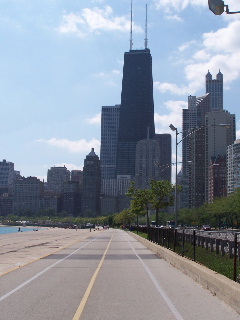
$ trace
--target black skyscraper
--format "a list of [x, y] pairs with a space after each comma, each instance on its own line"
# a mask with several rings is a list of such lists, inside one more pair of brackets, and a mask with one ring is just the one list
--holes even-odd
[[91, 152], [87, 155], [84, 161], [83, 174], [83, 178], [82, 201], [82, 212], [83, 216], [98, 216], [100, 213], [100, 205], [101, 183], [100, 162], [99, 158], [94, 151], [94, 148], [92, 148]]
[[155, 135], [154, 118], [153, 85], [152, 72], [152, 59], [149, 48], [141, 50], [131, 50], [124, 53], [124, 61], [122, 87], [121, 102], [119, 125], [119, 131], [117, 151], [117, 160], [116, 175], [130, 175], [133, 177], [135, 174], [135, 161], [136, 145], [139, 140], [146, 139], [149, 129], [149, 138], [153, 140]]

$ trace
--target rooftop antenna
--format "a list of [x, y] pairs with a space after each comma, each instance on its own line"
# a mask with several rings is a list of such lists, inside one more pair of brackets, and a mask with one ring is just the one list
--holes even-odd
[[133, 43], [132, 39], [133, 41], [132, 36], [132, 0], [131, 1], [131, 22], [130, 37], [130, 50], [132, 50]]
[[146, 5], [146, 15], [145, 30], [145, 49], [147, 49], [148, 45], [147, 30], [147, 3]]

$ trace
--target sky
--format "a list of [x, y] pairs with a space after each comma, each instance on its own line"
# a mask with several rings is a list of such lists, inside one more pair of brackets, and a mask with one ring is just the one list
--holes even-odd
[[[121, 88], [124, 53], [130, 50], [130, 38], [131, 0], [0, 0], [0, 162], [4, 159], [14, 163], [14, 168], [20, 172], [23, 177], [34, 176], [46, 180], [48, 169], [54, 166], [66, 166], [69, 170], [82, 169], [86, 155], [94, 148], [96, 154], [100, 156], [101, 125], [100, 120], [102, 106], [111, 106], [121, 103]], [[171, 123], [181, 131], [182, 109], [187, 107], [188, 95], [200, 96], [205, 94], [205, 77], [209, 69], [214, 79], [219, 70], [224, 74], [224, 109], [236, 115], [237, 138], [240, 138], [240, 14], [224, 14], [217, 16], [208, 10], [208, 0], [133, 0], [133, 49], [144, 49], [146, 5], [148, 5], [148, 17], [147, 30], [148, 46], [152, 54], [154, 91], [155, 121], [156, 133], [172, 133], [173, 155], [173, 163], [176, 156], [174, 152], [175, 134], [168, 128]], [[240, 0], [228, 0], [229, 11], [240, 11]], [[181, 147], [179, 147], [178, 161], [181, 161]]]

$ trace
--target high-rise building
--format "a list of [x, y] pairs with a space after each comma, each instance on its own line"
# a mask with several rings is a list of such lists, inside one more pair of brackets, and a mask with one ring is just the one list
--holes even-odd
[[210, 162], [209, 169], [209, 189], [208, 202], [211, 203], [215, 200], [214, 199], [223, 197], [227, 196], [227, 172], [226, 159], [226, 155], [223, 156], [219, 155], [216, 157], [212, 157]]
[[[211, 186], [216, 182], [209, 180], [213, 178], [216, 180], [224, 179], [220, 175], [222, 175], [224, 171], [224, 161], [221, 162], [221, 170], [215, 170], [215, 176], [212, 175], [210, 170], [213, 159], [225, 158], [227, 147], [235, 141], [235, 115], [231, 114], [227, 111], [219, 109], [212, 109], [212, 111], [208, 113], [205, 118], [205, 125], [193, 131], [190, 142], [190, 161], [189, 165], [191, 172], [190, 178], [189, 199], [190, 207], [199, 207], [205, 202], [213, 201], [209, 197], [211, 193]], [[217, 172], [220, 176], [217, 177]], [[226, 167], [226, 160], [225, 165]]]
[[82, 203], [82, 214], [85, 216], [96, 216], [100, 214], [100, 205], [101, 185], [101, 181], [100, 162], [99, 158], [94, 151], [94, 148], [92, 148], [91, 152], [87, 155], [85, 161], [84, 159], [83, 178]]
[[[183, 109], [182, 114], [182, 166], [181, 179], [182, 189], [181, 196], [180, 207], [184, 208], [188, 207], [192, 207], [194, 193], [194, 189], [193, 180], [189, 178], [192, 176], [193, 172], [193, 165], [192, 167], [194, 152], [195, 145], [193, 142], [196, 136], [196, 133], [201, 134], [201, 129], [205, 124], [205, 118], [206, 114], [210, 111], [210, 95], [209, 93], [199, 97], [189, 95], [188, 100], [188, 109]], [[200, 144], [198, 151], [199, 156], [200, 154], [200, 150], [204, 151], [203, 147], [204, 146]], [[200, 156], [195, 159], [201, 163]], [[204, 153], [201, 153], [203, 157], [204, 157]]]
[[[205, 201], [208, 202], [209, 200], [208, 196], [209, 194], [209, 169], [208, 167], [212, 158], [212, 157], [217, 158], [220, 156], [224, 158], [227, 152], [227, 147], [232, 144], [233, 144], [236, 139], [236, 135], [235, 114], [230, 114], [228, 111], [219, 109], [212, 109], [212, 111], [207, 114], [205, 123], [206, 129], [206, 144], [205, 167], [206, 172], [205, 175], [205, 197], [206, 195]], [[226, 166], [226, 160], [225, 163]]]
[[136, 148], [136, 153], [135, 176], [135, 187], [138, 189], [148, 189], [150, 186], [150, 182], [153, 178], [153, 180], [161, 180], [160, 174], [161, 170], [159, 163], [160, 157], [160, 147], [158, 141], [151, 139], [146, 139], [138, 141]]
[[13, 197], [9, 193], [5, 193], [1, 194], [0, 192], [0, 216], [5, 216], [9, 215], [13, 213]]
[[153, 85], [152, 72], [152, 57], [149, 49], [147, 48], [140, 50], [131, 50], [131, 47], [129, 52], [125, 52], [124, 57], [123, 77], [122, 82], [121, 104], [119, 122], [119, 128], [117, 152], [116, 175], [129, 175], [134, 178], [135, 174], [135, 158], [137, 142], [146, 138], [149, 131], [149, 138], [153, 140], [155, 135], [154, 118]]
[[199, 128], [205, 124], [205, 117], [207, 113], [211, 110], [210, 105], [210, 96], [211, 95], [207, 94], [199, 97], [189, 95], [188, 100], [188, 109], [183, 109], [182, 114], [182, 132], [183, 130], [182, 137], [182, 167], [183, 175], [186, 175], [188, 170], [189, 152], [189, 140], [192, 132], [197, 128]]
[[82, 189], [83, 179], [83, 171], [81, 170], [72, 170], [71, 173], [71, 181], [78, 182], [80, 189], [80, 190]]
[[23, 178], [16, 180], [14, 184], [13, 203], [13, 213], [16, 214], [20, 214], [24, 215], [25, 214], [29, 211], [31, 213], [37, 212], [41, 207], [41, 200], [43, 199], [44, 193], [44, 185], [42, 181], [35, 177], [26, 177], [28, 178]]
[[0, 188], [9, 188], [13, 187], [14, 179], [14, 163], [7, 161], [4, 158], [4, 160], [0, 162]]
[[48, 190], [54, 191], [58, 193], [60, 193], [62, 188], [63, 183], [70, 181], [70, 172], [65, 166], [63, 167], [55, 167], [55, 166], [50, 169], [49, 168], [47, 175], [47, 182]]
[[206, 77], [206, 93], [203, 97], [188, 96], [188, 109], [183, 109], [182, 162], [182, 176], [181, 178], [183, 187], [181, 200], [181, 207], [199, 207], [205, 202], [211, 202], [215, 197], [223, 195], [226, 190], [226, 186], [224, 188], [224, 183], [226, 184], [226, 149], [229, 144], [232, 144], [235, 139], [235, 115], [230, 114], [228, 111], [223, 110], [223, 76], [221, 72], [217, 74], [216, 79], [212, 79], [212, 76], [208, 70]]
[[227, 151], [227, 193], [229, 194], [233, 193], [236, 189], [240, 187], [240, 141], [239, 139], [235, 141], [234, 142], [234, 143], [228, 146]]
[[155, 134], [155, 140], [158, 141], [159, 145], [160, 155], [158, 164], [160, 169], [160, 180], [167, 180], [171, 182], [172, 162], [172, 145], [171, 134]]
[[222, 74], [219, 69], [219, 73], [216, 75], [216, 79], [212, 79], [212, 76], [209, 70], [206, 76], [206, 93], [210, 93], [211, 104], [211, 108], [214, 109], [223, 109], [223, 74]]
[[119, 121], [120, 105], [116, 105], [114, 106], [103, 106], [101, 116], [101, 149], [100, 153], [101, 167], [101, 179], [114, 179], [116, 176], [116, 161], [117, 147], [118, 137]]
[[62, 211], [66, 212], [69, 215], [76, 216], [80, 215], [81, 209], [81, 200], [80, 185], [78, 181], [68, 181], [64, 183], [63, 182], [62, 191]]
[[103, 215], [120, 212], [121, 211], [130, 207], [130, 199], [126, 194], [130, 186], [131, 180], [131, 176], [127, 175], [118, 175], [116, 179], [103, 179], [102, 182], [101, 206], [101, 214]]

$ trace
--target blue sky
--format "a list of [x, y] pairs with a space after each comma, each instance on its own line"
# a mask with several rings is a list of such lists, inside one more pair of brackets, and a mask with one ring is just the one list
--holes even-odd
[[[124, 52], [129, 50], [131, 0], [125, 0], [0, 0], [0, 99], [1, 121], [0, 132], [1, 140], [1, 158], [14, 163], [23, 176], [36, 176], [41, 179], [46, 178], [47, 170], [54, 165], [65, 165], [69, 170], [82, 169], [85, 158], [93, 146], [100, 156], [100, 120], [101, 106], [120, 104], [122, 73]], [[205, 76], [209, 69], [214, 79], [220, 68], [224, 76], [224, 109], [236, 114], [237, 130], [237, 137], [240, 138], [239, 104], [240, 100], [240, 14], [215, 16], [208, 8], [207, 0], [133, 0], [133, 49], [144, 48], [145, 28], [145, 5], [148, 4], [148, 43], [153, 59], [155, 118], [156, 132], [161, 133], [172, 133], [169, 128], [170, 122], [181, 130], [181, 121], [182, 108], [186, 108], [188, 95], [205, 95]], [[240, 10], [240, 2], [236, 0], [228, 0], [229, 11]]]

